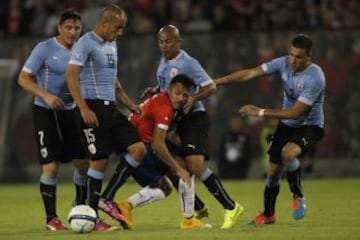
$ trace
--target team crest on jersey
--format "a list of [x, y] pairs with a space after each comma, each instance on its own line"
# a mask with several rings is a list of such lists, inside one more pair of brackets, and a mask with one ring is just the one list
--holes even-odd
[[96, 152], [96, 148], [94, 144], [95, 143], [92, 143], [88, 145], [88, 149], [91, 154], [94, 155]]
[[44, 159], [47, 158], [48, 154], [48, 151], [46, 147], [44, 147], [40, 149], [40, 153], [43, 159], [44, 157]]
[[171, 78], [175, 77], [178, 73], [178, 70], [176, 68], [172, 68], [170, 72], [170, 76]]
[[283, 73], [281, 77], [284, 81], [287, 81], [288, 79], [287, 75], [284, 73]]
[[297, 83], [297, 89], [299, 90], [303, 90], [304, 86], [304, 84], [302, 83]]

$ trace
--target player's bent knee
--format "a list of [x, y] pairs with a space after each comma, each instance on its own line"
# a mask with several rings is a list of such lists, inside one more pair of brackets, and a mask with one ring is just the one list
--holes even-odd
[[158, 188], [162, 190], [165, 195], [165, 196], [169, 196], [171, 193], [172, 189], [171, 185], [170, 180], [166, 179], [168, 178], [164, 176], [165, 177], [160, 178], [156, 183], [150, 184], [150, 187], [153, 188]]

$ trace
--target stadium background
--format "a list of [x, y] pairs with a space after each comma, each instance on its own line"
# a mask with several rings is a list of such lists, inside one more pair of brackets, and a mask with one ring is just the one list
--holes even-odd
[[[147, 87], [155, 84], [155, 72], [160, 56], [157, 46], [156, 31], [163, 25], [169, 23], [177, 25], [182, 33], [184, 43], [183, 48], [198, 60], [213, 78], [229, 73], [237, 69], [252, 67], [272, 58], [287, 53], [290, 41], [294, 34], [302, 32], [310, 35], [314, 41], [314, 53], [313, 60], [323, 68], [327, 79], [326, 102], [325, 107], [326, 135], [317, 148], [315, 154], [315, 171], [322, 177], [345, 177], [360, 176], [360, 17], [360, 0], [305, 0], [301, 1], [261, 0], [226, 0], [222, 1], [200, 0], [132, 0], [123, 1], [87, 0], [1, 0], [0, 5], [0, 174], [0, 182], [14, 182], [37, 181], [39, 170], [37, 156], [35, 149], [31, 113], [32, 97], [17, 86], [17, 75], [24, 61], [36, 43], [56, 34], [57, 16], [62, 9], [72, 6], [82, 12], [84, 23], [84, 31], [91, 29], [102, 6], [107, 3], [120, 3], [128, 11], [129, 19], [125, 34], [118, 42], [119, 52], [119, 75], [127, 92], [134, 100], [139, 101], [139, 95]], [[213, 164], [218, 155], [219, 136], [226, 128], [228, 118], [238, 107], [246, 103], [253, 103], [265, 107], [281, 106], [282, 93], [275, 76], [244, 84], [220, 87], [215, 95], [206, 101], [211, 120], [210, 143], [212, 159], [208, 164]], [[257, 119], [247, 119], [246, 130], [252, 135], [252, 142], [257, 154], [253, 160], [249, 177], [260, 177], [262, 173], [260, 162], [259, 134], [263, 123]]]

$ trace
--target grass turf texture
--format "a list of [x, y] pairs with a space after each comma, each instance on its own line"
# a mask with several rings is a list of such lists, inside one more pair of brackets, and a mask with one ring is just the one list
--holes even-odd
[[[320, 180], [303, 180], [303, 187], [306, 194], [308, 212], [304, 219], [296, 221], [291, 218], [291, 196], [286, 182], [283, 181], [277, 204], [277, 216], [278, 220], [276, 224], [257, 227], [245, 225], [262, 209], [263, 181], [222, 181], [231, 196], [245, 207], [245, 214], [241, 216], [233, 229], [227, 230], [220, 230], [223, 216], [223, 211], [221, 207], [212, 197], [200, 182], [196, 183], [197, 192], [206, 203], [210, 210], [210, 217], [204, 221], [213, 224], [213, 228], [209, 230], [179, 230], [181, 215], [178, 194], [174, 191], [167, 199], [134, 210], [135, 229], [129, 231], [107, 232], [94, 232], [87, 234], [78, 234], [71, 231], [53, 232], [45, 230], [45, 219], [37, 184], [17, 185], [0, 185], [0, 239], [9, 240], [13, 239], [20, 240], [80, 239], [93, 240], [123, 239], [140, 240], [150, 239], [173, 240], [182, 239], [211, 240], [224, 239], [228, 240], [237, 239], [295, 240], [324, 239], [360, 239], [359, 217], [360, 213], [360, 179], [322, 179]], [[58, 185], [58, 216], [66, 223], [74, 193], [73, 187], [70, 183], [63, 184]], [[140, 187], [130, 180], [117, 194], [117, 199], [122, 199], [137, 191]], [[112, 219], [100, 213], [103, 218], [110, 223], [116, 224]]]

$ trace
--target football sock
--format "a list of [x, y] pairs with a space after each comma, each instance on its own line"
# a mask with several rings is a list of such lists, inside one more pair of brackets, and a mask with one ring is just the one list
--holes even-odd
[[86, 199], [87, 195], [87, 184], [86, 186], [87, 180], [87, 176], [81, 175], [75, 170], [74, 173], [74, 177], [73, 175], [74, 180], [76, 193], [75, 202], [76, 205], [81, 204], [85, 204]]
[[137, 161], [128, 153], [124, 155], [124, 158], [129, 165], [134, 168], [138, 167], [140, 164], [141, 163]]
[[[170, 180], [177, 191], [178, 191], [178, 187], [179, 177], [171, 172], [172, 173], [168, 173], [167, 175]], [[195, 208], [193, 209], [198, 210], [204, 209], [202, 208], [206, 205], [204, 203], [196, 193], [195, 194]]]
[[197, 195], [196, 193], [195, 195], [195, 205], [194, 209], [196, 210], [200, 210], [204, 208], [205, 204], [204, 203]]
[[88, 169], [88, 173], [87, 188], [89, 205], [97, 212], [98, 208], [99, 199], [101, 194], [102, 182], [104, 177], [104, 173], [93, 169], [91, 168]]
[[194, 206], [195, 202], [194, 201], [195, 193], [194, 184], [195, 184], [194, 180], [194, 176], [192, 176], [191, 186], [190, 187], [182, 180], [184, 179], [179, 179], [179, 186], [178, 190], [181, 204], [181, 207], [184, 219], [185, 218], [191, 218], [193, 215], [194, 210]]
[[269, 179], [267, 179], [266, 182], [266, 184], [264, 192], [264, 215], [267, 216], [271, 216], [275, 214], [275, 211], [276, 199], [279, 192], [280, 188], [279, 182], [271, 184]]
[[293, 194], [293, 197], [301, 197], [301, 199], [304, 195], [302, 191], [301, 184], [301, 168], [299, 165], [298, 168], [294, 171], [287, 171], [287, 179], [290, 189]]
[[113, 200], [116, 193], [119, 188], [121, 187], [131, 174], [134, 168], [134, 162], [137, 162], [131, 158], [132, 160], [128, 161], [130, 158], [128, 153], [125, 157], [120, 157], [120, 160], [115, 172], [111, 178], [106, 188], [102, 194], [102, 197], [107, 200]]
[[225, 190], [217, 176], [209, 169], [206, 169], [201, 179], [204, 184], [207, 188], [210, 193], [214, 196], [225, 209], [231, 210], [235, 208], [235, 203], [230, 197]]
[[142, 189], [137, 193], [128, 198], [127, 201], [130, 202], [133, 207], [133, 208], [143, 206], [151, 203], [152, 202], [163, 199], [166, 197], [163, 191], [159, 188], [151, 188], [147, 186], [148, 187], [146, 187]]
[[57, 179], [55, 178], [49, 178], [43, 175], [42, 175], [40, 179], [40, 191], [45, 209], [46, 214], [47, 218], [47, 222], [49, 222], [52, 218], [57, 216], [56, 213], [56, 189]]

